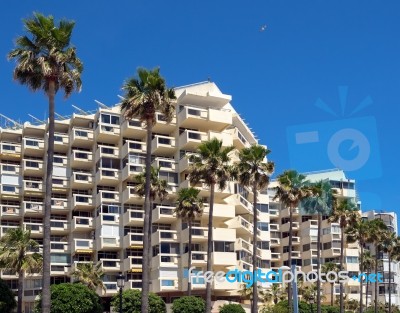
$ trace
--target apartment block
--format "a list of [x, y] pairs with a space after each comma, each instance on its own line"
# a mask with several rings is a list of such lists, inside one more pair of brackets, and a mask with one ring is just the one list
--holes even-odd
[[[317, 215], [308, 213], [298, 208], [293, 210], [293, 226], [290, 230], [289, 219], [289, 209], [284, 207], [281, 203], [273, 200], [275, 194], [273, 188], [277, 186], [277, 181], [272, 181], [269, 189], [270, 199], [269, 205], [270, 225], [270, 234], [271, 268], [277, 270], [283, 266], [286, 267], [291, 265], [288, 263], [289, 249], [289, 234], [291, 231], [293, 244], [292, 253], [292, 262], [296, 262], [296, 270], [306, 272], [317, 271], [317, 248], [318, 222]], [[304, 173], [306, 179], [311, 182], [316, 182], [322, 180], [327, 180], [337, 192], [337, 197], [344, 199], [351, 199], [360, 205], [357, 196], [355, 188], [355, 181], [348, 179], [343, 171], [339, 170], [327, 170], [318, 172]], [[338, 223], [330, 223], [327, 216], [323, 216], [321, 228], [322, 230], [321, 245], [321, 264], [329, 262], [340, 264], [340, 249], [341, 235], [340, 228]], [[358, 275], [359, 271], [359, 248], [358, 243], [350, 244], [346, 243], [344, 253], [345, 262], [344, 266], [344, 270], [349, 272], [349, 276]], [[359, 299], [360, 283], [351, 279], [345, 285], [345, 292], [347, 299]], [[330, 303], [331, 287], [331, 283], [324, 283], [323, 288], [324, 302]], [[334, 296], [336, 300], [340, 293], [340, 284], [334, 284]]]
[[[105, 273], [104, 282], [106, 289], [97, 291], [107, 301], [118, 292], [116, 278], [121, 271], [126, 277], [125, 289], [141, 288], [143, 238], [143, 198], [134, 193], [135, 181], [133, 177], [144, 170], [146, 145], [144, 124], [137, 120], [126, 120], [122, 117], [119, 106], [109, 107], [102, 104], [94, 113], [80, 110], [68, 117], [58, 116], [55, 125], [55, 149], [52, 185], [51, 230], [51, 283], [70, 282], [72, 272], [80, 262], [99, 262]], [[153, 166], [160, 168], [160, 177], [168, 181], [169, 198], [164, 201], [155, 201], [152, 210], [152, 230], [151, 291], [158, 293], [169, 303], [187, 290], [187, 279], [183, 274], [187, 267], [188, 225], [175, 217], [174, 212], [177, 189], [190, 186], [187, 176], [190, 163], [185, 156], [194, 152], [202, 142], [215, 138], [222, 140], [224, 146], [233, 146], [239, 150], [257, 142], [256, 137], [231, 105], [231, 96], [222, 93], [213, 82], [204, 82], [176, 89], [176, 113], [172, 121], [167, 123], [163, 115], [158, 113], [151, 146]], [[15, 123], [10, 127], [0, 129], [0, 237], [9, 229], [19, 227], [31, 230], [32, 237], [42, 244], [46, 158], [48, 127], [46, 123], [26, 123], [22, 125]], [[214, 242], [212, 257], [214, 271], [234, 269], [251, 270], [253, 222], [252, 192], [232, 181], [224, 190], [216, 190], [215, 197], [213, 238]], [[285, 211], [279, 212], [279, 205], [274, 203], [270, 211], [268, 193], [260, 193], [258, 197], [258, 265], [263, 268], [276, 267], [285, 264], [285, 244], [288, 232]], [[192, 233], [193, 243], [192, 266], [205, 271], [207, 259], [207, 225], [209, 208], [206, 204], [202, 217], [195, 221]], [[24, 301], [25, 313], [31, 312], [35, 300], [41, 289], [41, 274], [33, 274], [24, 279]], [[239, 300], [238, 284], [215, 281], [212, 286], [214, 300]], [[307, 244], [300, 236], [300, 223], [312, 223], [312, 218], [302, 221], [302, 217], [297, 214], [296, 252], [313, 254], [312, 250], [300, 252], [300, 243]], [[17, 289], [17, 275], [3, 270], [0, 275], [13, 289]], [[205, 282], [200, 280], [193, 284], [194, 294], [205, 294]], [[209, 195], [208, 187], [203, 184], [195, 185], [207, 203]], [[308, 265], [297, 256], [300, 265], [311, 267], [311, 254]], [[309, 244], [314, 235], [310, 231]], [[327, 253], [335, 254], [332, 247]]]
[[[391, 281], [391, 304], [399, 306], [400, 304], [400, 263], [396, 261], [390, 261], [391, 271], [391, 276], [389, 276], [389, 259], [387, 254], [383, 252], [378, 252], [378, 272], [383, 274], [383, 282], [378, 284], [378, 301], [387, 305], [389, 302], [389, 281]], [[389, 230], [398, 235], [397, 218], [397, 214], [393, 212], [376, 211], [373, 210], [362, 213], [364, 219], [368, 220], [381, 219], [385, 223]], [[372, 284], [369, 289], [368, 296], [368, 304], [371, 304], [375, 299], [375, 284]], [[376, 251], [375, 246], [371, 244], [367, 244], [367, 247], [371, 252], [372, 257], [376, 255]]]

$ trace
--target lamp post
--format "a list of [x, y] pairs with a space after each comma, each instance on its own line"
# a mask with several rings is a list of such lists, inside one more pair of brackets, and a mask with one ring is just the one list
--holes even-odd
[[123, 313], [122, 308], [122, 294], [123, 288], [125, 284], [125, 276], [120, 273], [117, 277], [117, 285], [119, 288], [119, 296], [120, 302], [119, 309], [119, 313]]
[[313, 294], [309, 299], [310, 305], [310, 309], [311, 313], [313, 313], [313, 309], [314, 299], [315, 301]]

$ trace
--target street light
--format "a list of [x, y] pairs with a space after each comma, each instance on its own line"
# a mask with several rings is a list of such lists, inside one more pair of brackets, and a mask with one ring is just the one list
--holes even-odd
[[119, 288], [119, 295], [120, 301], [119, 312], [122, 313], [122, 294], [123, 288], [125, 284], [125, 276], [120, 273], [119, 274], [117, 277], [117, 285]]
[[310, 309], [311, 313], [313, 313], [313, 309], [314, 299], [315, 301], [313, 294], [309, 299], [310, 305]]

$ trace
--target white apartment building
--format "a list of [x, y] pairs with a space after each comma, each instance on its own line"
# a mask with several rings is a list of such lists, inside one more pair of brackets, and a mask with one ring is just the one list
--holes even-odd
[[[292, 232], [293, 240], [292, 260], [297, 264], [296, 270], [306, 272], [317, 271], [317, 244], [318, 220], [316, 215], [311, 215], [304, 212], [298, 208], [294, 210], [293, 215], [294, 220], [292, 229], [290, 229], [289, 220], [289, 210], [280, 203], [272, 200], [274, 195], [273, 188], [278, 184], [274, 180], [270, 185], [269, 191], [270, 195], [270, 208], [269, 212], [270, 216], [271, 256], [271, 268], [276, 270], [283, 266], [289, 266], [288, 259], [289, 232]], [[355, 181], [348, 179], [343, 171], [339, 170], [327, 170], [318, 172], [304, 173], [306, 179], [311, 182], [316, 182], [322, 180], [329, 180], [332, 186], [337, 192], [338, 197], [352, 199], [357, 202], [357, 197], [355, 189]], [[321, 264], [329, 262], [340, 264], [340, 247], [341, 237], [340, 228], [338, 223], [328, 223], [327, 216], [323, 216], [322, 227], [322, 235], [321, 242], [322, 246], [321, 255]], [[353, 244], [345, 244], [345, 248], [344, 255], [345, 259], [344, 270], [348, 271], [351, 277], [359, 272], [359, 247], [357, 242]], [[350, 279], [345, 285], [345, 294], [348, 299], [359, 299], [359, 290], [360, 286], [359, 282]], [[324, 303], [330, 303], [331, 287], [330, 283], [324, 283], [323, 286]], [[336, 300], [340, 293], [340, 284], [334, 285], [334, 296]]]
[[[94, 112], [77, 111], [69, 117], [58, 117], [55, 126], [55, 146], [51, 217], [51, 283], [69, 282], [71, 273], [79, 262], [99, 262], [106, 274], [104, 278], [105, 290], [98, 290], [99, 294], [107, 301], [117, 293], [116, 275], [121, 272], [126, 276], [125, 289], [141, 288], [143, 236], [143, 199], [134, 193], [134, 176], [144, 171], [144, 158], [146, 149], [145, 130], [138, 120], [125, 120], [121, 115], [119, 106], [109, 107], [102, 105]], [[257, 143], [257, 139], [230, 104], [231, 96], [222, 93], [213, 82], [205, 82], [177, 88], [176, 114], [171, 122], [166, 123], [162, 114], [158, 114], [151, 145], [153, 160], [152, 165], [160, 168], [160, 177], [168, 181], [170, 196], [164, 203], [156, 201], [153, 207], [151, 291], [159, 294], [168, 303], [185, 293], [188, 281], [183, 274], [187, 264], [188, 227], [174, 216], [175, 196], [177, 189], [191, 185], [186, 179], [190, 163], [184, 155], [195, 152], [200, 143], [215, 137], [223, 141], [224, 146], [234, 146], [238, 149]], [[4, 235], [8, 229], [20, 227], [31, 230], [32, 237], [41, 244], [43, 231], [43, 207], [46, 161], [47, 137], [47, 125], [43, 123], [26, 123], [22, 125], [15, 123], [10, 127], [0, 129], [0, 236]], [[212, 258], [214, 271], [227, 271], [234, 268], [251, 270], [253, 223], [252, 192], [231, 181], [226, 188], [215, 192], [213, 249]], [[271, 257], [269, 224], [270, 220], [268, 194], [260, 194], [258, 209], [259, 222], [258, 229], [259, 247], [257, 256], [260, 267], [269, 269]], [[197, 220], [193, 228], [194, 250], [192, 256], [192, 265], [203, 271], [206, 267], [208, 206], [206, 206], [202, 217]], [[24, 307], [26, 313], [31, 312], [35, 300], [41, 289], [41, 275], [34, 274], [24, 279]], [[238, 300], [239, 284], [215, 281], [212, 286], [214, 300]], [[273, 233], [280, 231], [285, 235], [288, 230], [284, 220], [285, 212], [277, 213], [275, 203], [273, 212], [274, 224]], [[276, 242], [272, 245], [274, 253], [273, 263], [275, 267], [284, 262], [285, 254], [283, 250], [285, 238], [279, 237], [281, 248], [277, 248]], [[2, 271], [0, 275], [13, 289], [17, 289], [17, 276], [12, 272]], [[193, 285], [194, 294], [205, 295], [205, 284], [200, 281]], [[209, 192], [205, 185], [199, 185], [203, 197], [207, 200]]]
[[[378, 301], [388, 305], [389, 297], [389, 261], [386, 253], [380, 252], [378, 256], [378, 272], [383, 274], [383, 283], [378, 283]], [[387, 212], [370, 210], [372, 211], [363, 212], [362, 217], [368, 220], [380, 219], [387, 225], [388, 229], [398, 235], [397, 220], [397, 214], [394, 212]], [[400, 306], [400, 263], [392, 261], [391, 264], [391, 303], [394, 305]], [[370, 285], [368, 295], [368, 305], [375, 300], [375, 283]], [[375, 257], [375, 247], [371, 244], [367, 244], [367, 248], [371, 250], [371, 255]]]

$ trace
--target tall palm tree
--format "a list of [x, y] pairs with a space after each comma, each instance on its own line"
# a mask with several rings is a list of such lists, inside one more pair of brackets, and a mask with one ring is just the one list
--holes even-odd
[[[125, 93], [124, 97], [121, 103], [121, 110], [126, 119], [131, 119], [135, 118], [146, 124], [147, 135], [146, 144], [146, 158], [145, 163], [146, 169], [150, 169], [151, 165], [151, 153], [152, 131], [157, 119], [156, 113], [161, 112], [164, 116], [166, 121], [171, 122], [175, 108], [172, 102], [176, 98], [174, 90], [167, 88], [166, 83], [158, 68], [151, 70], [147, 70], [141, 67], [137, 71], [137, 77], [131, 78], [126, 81], [123, 86]], [[142, 287], [141, 302], [141, 313], [149, 313], [149, 304], [148, 300], [149, 294], [150, 272], [150, 257], [149, 238], [151, 235], [151, 226], [150, 213], [152, 209], [150, 205], [151, 179], [151, 170], [146, 170], [145, 190], [144, 213], [143, 260]]]
[[[149, 201], [151, 209], [149, 215], [149, 220], [150, 234], [151, 234], [153, 205], [154, 202], [158, 197], [161, 203], [168, 197], [168, 184], [166, 180], [159, 178], [160, 168], [151, 167], [150, 174], [150, 196]], [[146, 196], [145, 195], [146, 177], [147, 170], [135, 176], [134, 179], [136, 183], [134, 190], [135, 193], [142, 197]], [[149, 257], [148, 261], [149, 265], [149, 271], [151, 266], [151, 257], [152, 251], [151, 236], [149, 234], [148, 241], [148, 249]]]
[[274, 304], [277, 304], [279, 301], [284, 299], [285, 297], [284, 291], [282, 285], [281, 285], [277, 283], [273, 283], [270, 288], [267, 289], [262, 292], [264, 302], [268, 302], [273, 301]]
[[50, 223], [51, 211], [52, 182], [53, 166], [55, 121], [55, 96], [58, 90], [62, 89], [66, 98], [70, 96], [73, 91], [81, 91], [81, 80], [80, 76], [83, 69], [82, 63], [76, 55], [76, 49], [70, 43], [72, 32], [75, 24], [73, 21], [61, 20], [57, 26], [52, 16], [47, 17], [39, 13], [34, 13], [33, 18], [25, 20], [24, 24], [27, 34], [16, 39], [16, 46], [8, 55], [8, 59], [14, 59], [17, 64], [14, 70], [14, 79], [34, 91], [43, 90], [48, 98], [49, 104], [49, 113], [47, 158], [44, 207], [43, 240], [43, 269], [42, 304], [42, 313], [50, 313], [50, 235], [51, 227]]
[[[336, 273], [340, 271], [340, 267], [335, 263], [331, 262], [326, 262], [322, 267], [322, 272], [326, 274], [330, 272], [334, 272]], [[331, 306], [335, 305], [334, 304], [334, 282], [331, 282]]]
[[36, 252], [31, 253], [32, 251], [36, 251], [40, 248], [37, 242], [30, 238], [31, 233], [20, 228], [8, 230], [6, 234], [0, 239], [0, 269], [15, 271], [18, 275], [18, 300], [17, 313], [22, 313], [22, 303], [24, 280], [24, 275], [34, 272], [40, 271], [42, 266], [43, 260], [42, 255]]
[[[357, 220], [360, 216], [358, 209], [353, 200], [347, 199], [340, 200], [336, 199], [334, 203], [333, 210], [331, 215], [328, 220], [332, 223], [339, 223], [341, 231], [341, 238], [340, 261], [340, 267], [339, 271], [344, 271], [344, 253], [345, 233], [345, 229], [349, 226], [353, 225]], [[340, 313], [344, 313], [344, 287], [343, 282], [340, 282]]]
[[[308, 182], [306, 180], [306, 176], [303, 175], [294, 170], [287, 170], [278, 176], [277, 179], [278, 185], [275, 189], [276, 193], [274, 197], [274, 201], [278, 199], [283, 204], [285, 208], [289, 209], [289, 222], [290, 224], [289, 229], [291, 230], [293, 227], [293, 210], [298, 207], [300, 202], [311, 195], [311, 192], [308, 186]], [[291, 266], [292, 258], [292, 249], [293, 245], [292, 240], [292, 230], [289, 233], [289, 238], [288, 265]], [[288, 302], [289, 312], [292, 312], [292, 299], [291, 286], [292, 285], [288, 284], [287, 293], [288, 291]]]
[[[239, 161], [237, 165], [238, 173], [238, 179], [240, 184], [251, 188], [253, 195], [253, 256], [252, 260], [253, 270], [253, 277], [256, 277], [257, 269], [257, 231], [258, 227], [257, 210], [257, 197], [258, 191], [265, 189], [268, 185], [272, 174], [274, 170], [274, 163], [270, 161], [266, 161], [266, 157], [271, 151], [260, 145], [252, 145], [251, 147], [242, 149], [239, 154]], [[253, 298], [251, 311], [254, 313], [258, 313], [258, 300], [257, 283], [253, 283]]]
[[[387, 235], [387, 231], [388, 229], [385, 223], [380, 219], [375, 219], [371, 221], [371, 228], [369, 229], [370, 235], [370, 242], [374, 243], [375, 251], [375, 273], [378, 274], [378, 262], [383, 240], [384, 240]], [[379, 282], [376, 278], [374, 285], [375, 291], [375, 298], [374, 309], [375, 313], [378, 313], [378, 286]]]
[[[361, 218], [358, 218], [356, 222], [352, 226], [347, 228], [345, 232], [347, 236], [347, 240], [349, 243], [358, 242], [360, 247], [360, 271], [362, 274], [364, 270], [363, 266], [364, 264], [363, 260], [364, 254], [364, 247], [366, 243], [371, 242], [371, 230], [373, 226], [373, 221], [368, 221]], [[360, 294], [359, 307], [360, 313], [364, 312], [363, 311], [363, 293], [362, 282], [360, 282]]]
[[78, 281], [88, 286], [90, 289], [95, 290], [99, 288], [103, 289], [105, 292], [106, 288], [102, 279], [105, 274], [101, 268], [101, 263], [96, 265], [92, 262], [87, 263], [77, 263], [76, 269], [71, 273], [72, 277]]
[[[192, 187], [188, 188], [184, 188], [179, 190], [178, 192], [175, 211], [177, 216], [183, 220], [187, 221], [189, 230], [188, 255], [188, 271], [191, 267], [192, 247], [192, 225], [195, 218], [201, 216], [202, 212], [203, 204], [202, 198], [198, 196], [200, 191], [201, 190]], [[191, 279], [192, 278], [188, 277], [188, 286], [187, 295], [191, 297]]]
[[[331, 185], [328, 180], [320, 180], [310, 185], [312, 196], [305, 199], [302, 204], [306, 212], [313, 214], [317, 213], [318, 221], [317, 248], [317, 272], [320, 272], [321, 268], [321, 248], [322, 226], [322, 216], [328, 216], [331, 214], [334, 203], [334, 192]], [[317, 313], [321, 313], [321, 281], [322, 280], [318, 279], [316, 284], [317, 290]]]
[[381, 247], [383, 252], [387, 254], [388, 258], [389, 272], [389, 313], [392, 313], [391, 296], [391, 291], [392, 281], [391, 277], [392, 275], [391, 268], [391, 264], [393, 260], [396, 261], [399, 257], [399, 253], [400, 239], [395, 233], [388, 230], [386, 231], [385, 231], [382, 237]]
[[[370, 251], [369, 250], [365, 250], [367, 251], [364, 251], [363, 260], [363, 264], [359, 266], [361, 267], [359, 268], [363, 268], [368, 277], [369, 274], [374, 270], [375, 266], [375, 258], [373, 258]], [[369, 284], [369, 280], [366, 281], [366, 285], [365, 304], [367, 308], [368, 306], [368, 300]]]
[[[228, 181], [230, 179], [234, 176], [234, 167], [230, 163], [231, 159], [230, 154], [234, 149], [234, 146], [227, 147], [223, 147], [223, 142], [214, 137], [212, 139], [201, 144], [199, 146], [196, 154], [189, 155], [189, 160], [192, 163], [189, 168], [189, 175], [188, 177], [191, 183], [195, 185], [201, 182], [210, 188], [209, 208], [208, 231], [207, 264], [207, 271], [211, 271], [211, 255], [213, 247], [213, 214], [215, 191], [216, 186], [221, 190], [225, 189]], [[206, 287], [206, 313], [211, 313], [211, 282], [207, 282]]]

